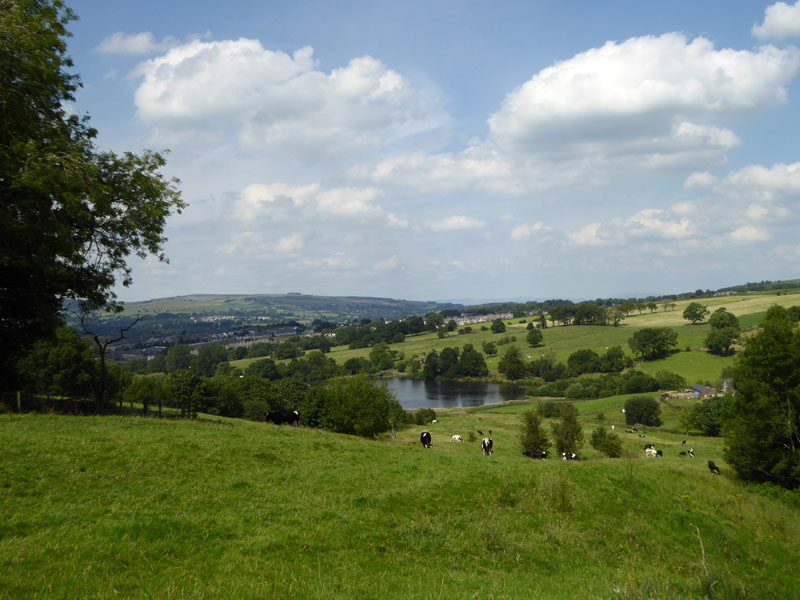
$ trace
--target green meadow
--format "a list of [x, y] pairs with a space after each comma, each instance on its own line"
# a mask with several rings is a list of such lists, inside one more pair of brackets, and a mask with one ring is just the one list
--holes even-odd
[[[683, 434], [670, 432], [669, 420], [661, 430], [648, 431], [646, 440], [620, 430], [623, 396], [579, 404], [587, 439], [601, 411], [606, 425], [616, 423], [628, 451], [626, 459], [601, 458], [586, 444], [580, 462], [523, 458], [516, 443], [521, 405], [441, 412], [431, 428], [433, 448], [423, 449], [418, 440], [420, 428], [402, 430], [396, 439], [369, 440], [309, 429], [212, 418], [189, 421], [124, 417], [68, 417], [45, 415], [0, 415], [3, 460], [0, 464], [0, 598], [233, 598], [512, 598], [798, 598], [796, 575], [800, 570], [798, 503], [769, 497], [735, 480], [722, 459], [721, 439], [689, 437], [697, 459], [679, 456]], [[475, 431], [492, 429], [495, 455], [483, 457]], [[664, 450], [664, 459], [644, 459], [644, 441]], [[722, 475], [712, 475], [705, 464], [711, 458], [722, 468]], [[454, 432], [464, 436], [464, 444], [448, 441]]]

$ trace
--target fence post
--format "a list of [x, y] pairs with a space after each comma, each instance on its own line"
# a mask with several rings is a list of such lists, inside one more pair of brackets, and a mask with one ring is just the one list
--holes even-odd
[[21, 392], [19, 389], [17, 392], [17, 407], [18, 413], [21, 413]]

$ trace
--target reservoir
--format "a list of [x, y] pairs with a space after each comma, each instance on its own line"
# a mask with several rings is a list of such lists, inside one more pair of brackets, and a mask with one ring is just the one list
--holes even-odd
[[523, 399], [525, 394], [524, 389], [513, 385], [476, 382], [452, 381], [423, 381], [404, 379], [390, 378], [382, 381], [392, 391], [402, 407], [407, 410], [421, 408], [450, 408], [479, 406], [513, 400]]

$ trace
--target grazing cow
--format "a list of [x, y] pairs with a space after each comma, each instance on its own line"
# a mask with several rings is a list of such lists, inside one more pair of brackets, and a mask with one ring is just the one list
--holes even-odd
[[682, 446], [686, 446], [686, 440], [683, 440], [682, 442]]
[[477, 433], [482, 436], [484, 435], [482, 431], [481, 430], [477, 430]]
[[425, 448], [429, 448], [432, 446], [431, 435], [429, 432], [425, 431], [423, 432], [422, 432], [420, 436], [420, 440], [422, 444]]
[[438, 422], [438, 420], [436, 419], [434, 419], [430, 422], [433, 424], [439, 423]]
[[453, 435], [451, 439], [452, 442], [463, 442], [462, 436], [458, 435]]
[[656, 450], [657, 457], [662, 458], [663, 456], [663, 451], [661, 449], [657, 449], [659, 450]]
[[578, 458], [577, 454], [569, 452], [566, 452], [562, 453], [562, 459], [565, 460], [578, 460]]
[[645, 434], [638, 434], [638, 437], [643, 438], [647, 437], [646, 436]]
[[693, 448], [690, 448], [688, 451], [688, 455], [693, 458], [694, 458], [694, 452]]
[[532, 451], [526, 451], [528, 452], [523, 452], [523, 455], [533, 459], [546, 459], [547, 457], [547, 452], [545, 451], [540, 452]]
[[656, 450], [653, 448], [648, 448], [644, 451], [646, 452], [646, 457], [656, 457], [658, 456]]
[[721, 473], [720, 472], [719, 466], [718, 468], [713, 461], [709, 460], [708, 463], [709, 470], [713, 473], [717, 474]]
[[483, 454], [487, 456], [491, 456], [492, 454], [493, 443], [492, 438], [484, 437], [481, 444], [482, 448]]
[[284, 408], [278, 408], [278, 409], [271, 411], [266, 414], [266, 421], [270, 421], [277, 425], [288, 424], [298, 426], [299, 424], [299, 415], [298, 411]]
[[612, 424], [611, 427], [612, 432], [614, 432], [615, 428], [615, 425]]
[[688, 454], [684, 451], [682, 451], [678, 453], [680, 454], [678, 455], [682, 456], [686, 456]]

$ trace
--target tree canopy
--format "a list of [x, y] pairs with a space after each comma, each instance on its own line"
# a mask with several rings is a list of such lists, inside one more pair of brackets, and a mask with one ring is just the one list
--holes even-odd
[[735, 371], [736, 394], [729, 399], [723, 431], [725, 438], [725, 458], [740, 477], [746, 480], [775, 483], [788, 488], [800, 487], [800, 330], [784, 308], [775, 305], [768, 310], [760, 331], [747, 341], [746, 348], [738, 358]]
[[670, 350], [677, 345], [677, 332], [671, 328], [665, 327], [658, 328], [644, 328], [634, 333], [631, 337], [628, 342], [631, 349], [634, 353], [640, 355], [645, 359], [651, 359], [665, 356]]
[[692, 302], [684, 309], [683, 318], [692, 321], [692, 324], [696, 324], [698, 321], [702, 321], [709, 313], [709, 310], [703, 305], [697, 302]]
[[112, 288], [119, 279], [124, 286], [132, 284], [132, 272], [127, 260], [132, 254], [142, 258], [151, 255], [165, 261], [163, 230], [168, 216], [184, 207], [175, 179], [167, 179], [159, 172], [166, 162], [161, 154], [145, 150], [142, 154], [102, 152], [95, 147], [96, 130], [89, 126], [88, 117], [69, 114], [65, 107], [75, 100], [75, 91], [81, 86], [79, 76], [69, 71], [74, 66], [67, 53], [68, 24], [76, 17], [61, 0], [0, 0], [0, 177], [0, 314], [0, 358], [6, 378], [11, 369], [6, 368], [34, 341], [54, 332], [66, 300], [80, 301], [90, 308], [121, 309]]

